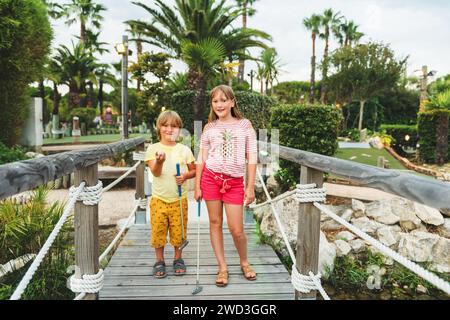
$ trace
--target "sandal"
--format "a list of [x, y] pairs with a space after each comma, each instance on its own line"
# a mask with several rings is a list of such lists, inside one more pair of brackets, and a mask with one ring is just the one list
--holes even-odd
[[[256, 280], [256, 274], [255, 272], [250, 265], [245, 265], [247, 266], [241, 266], [241, 269], [245, 278], [250, 281], [252, 281]], [[247, 276], [248, 273], [255, 273], [255, 275], [251, 276]]]
[[155, 263], [153, 267], [153, 276], [156, 278], [163, 278], [167, 276], [166, 270], [166, 266], [164, 261], [159, 261]]
[[[183, 259], [181, 258], [174, 260], [173, 263], [174, 273], [176, 276], [180, 276], [185, 274], [186, 272], [186, 267]], [[181, 272], [176, 272], [179, 270], [181, 270]]]
[[220, 287], [224, 287], [227, 286], [228, 282], [228, 271], [226, 270], [224, 271], [220, 271], [217, 273], [216, 282], [215, 281], [216, 286]]

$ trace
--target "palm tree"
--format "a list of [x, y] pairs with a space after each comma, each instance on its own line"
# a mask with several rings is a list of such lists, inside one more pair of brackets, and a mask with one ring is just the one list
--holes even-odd
[[95, 70], [95, 76], [97, 77], [99, 85], [98, 88], [98, 104], [100, 115], [104, 114], [103, 113], [103, 104], [104, 100], [103, 97], [103, 86], [104, 84], [108, 84], [114, 87], [118, 87], [119, 86], [119, 82], [115, 76], [110, 72], [110, 65], [108, 64], [99, 64]]
[[204, 39], [197, 43], [193, 43], [189, 41], [182, 42], [182, 58], [188, 65], [191, 72], [188, 76], [188, 81], [190, 76], [197, 81], [194, 86], [200, 90], [195, 99], [194, 108], [194, 119], [203, 119], [203, 116], [206, 94], [207, 81], [208, 77], [214, 73], [216, 68], [225, 57], [226, 50], [220, 41], [214, 38], [209, 39]]
[[[130, 32], [133, 37], [134, 38], [129, 39], [129, 41], [133, 41], [136, 43], [137, 59], [139, 62], [139, 58], [142, 54], [143, 50], [142, 41], [143, 43], [142, 38], [143, 34], [140, 31], [135, 24], [127, 22], [128, 26], [129, 24], [129, 29], [126, 31]], [[139, 77], [137, 80], [137, 92], [141, 92], [141, 81]]]
[[330, 30], [333, 30], [338, 25], [339, 25], [343, 16], [340, 15], [340, 12], [334, 13], [332, 9], [330, 8], [325, 10], [321, 16], [321, 26], [324, 28], [322, 33], [320, 33], [320, 37], [325, 40], [325, 46], [322, 65], [322, 77], [321, 96], [320, 100], [322, 104], [326, 104], [326, 82], [328, 70], [328, 66], [329, 62], [328, 60], [329, 46]]
[[363, 35], [364, 37], [364, 33], [358, 31], [358, 25], [355, 24], [354, 21], [350, 20], [350, 21], [345, 20], [345, 21], [333, 27], [333, 33], [334, 35], [338, 40], [341, 46], [341, 47], [346, 46], [351, 46], [353, 42], [357, 42]]
[[56, 49], [57, 53], [54, 57], [57, 69], [61, 70], [61, 83], [67, 85], [69, 88], [69, 108], [80, 107], [81, 98], [80, 96], [85, 86], [85, 81], [90, 79], [93, 83], [97, 83], [94, 71], [96, 66], [94, 57], [87, 51], [82, 43], [75, 45], [72, 42], [72, 50], [62, 44]]
[[173, 9], [166, 5], [163, 0], [154, 0], [158, 10], [141, 3], [133, 2], [147, 11], [151, 17], [151, 22], [136, 20], [127, 21], [128, 25], [133, 24], [144, 36], [143, 41], [156, 46], [166, 51], [175, 58], [180, 58], [188, 64], [188, 89], [198, 89], [201, 93], [203, 89], [197, 86], [204, 83], [204, 79], [197, 77], [202, 77], [198, 70], [199, 66], [194, 65], [192, 60], [188, 61], [184, 59], [186, 55], [182, 53], [183, 43], [189, 42], [194, 45], [198, 44], [207, 39], [214, 39], [222, 45], [225, 51], [225, 55], [231, 62], [237, 54], [246, 58], [245, 49], [252, 47], [268, 47], [260, 39], [270, 39], [269, 35], [264, 32], [254, 29], [233, 28], [232, 24], [240, 15], [242, 11], [238, 8], [225, 6], [225, 0], [217, 2], [213, 0], [176, 0]]
[[62, 6], [62, 15], [67, 17], [66, 24], [70, 26], [75, 23], [80, 22], [80, 35], [79, 35], [81, 43], [85, 43], [87, 39], [87, 26], [90, 22], [95, 28], [100, 29], [100, 24], [103, 19], [101, 12], [106, 10], [106, 7], [100, 4], [93, 3], [93, 0], [71, 0], [71, 2]]
[[318, 14], [314, 14], [310, 17], [303, 20], [303, 24], [307, 30], [311, 31], [312, 45], [311, 69], [310, 91], [309, 96], [309, 102], [314, 103], [315, 76], [316, 60], [315, 47], [317, 35], [320, 33], [321, 18]]
[[[252, 16], [256, 13], [255, 9], [251, 7], [257, 0], [236, 0], [237, 4], [242, 10], [242, 29], [246, 29], [247, 27], [247, 17], [251, 17]], [[241, 82], [243, 81], [245, 72], [245, 59], [241, 56], [239, 60], [238, 75], [238, 81]]]

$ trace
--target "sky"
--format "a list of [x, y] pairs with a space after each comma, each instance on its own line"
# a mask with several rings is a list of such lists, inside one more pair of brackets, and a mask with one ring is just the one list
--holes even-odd
[[[302, 21], [314, 13], [319, 14], [328, 8], [338, 11], [348, 19], [354, 21], [365, 35], [360, 42], [375, 41], [390, 45], [398, 59], [408, 57], [407, 74], [411, 75], [425, 64], [429, 70], [437, 70], [436, 78], [450, 73], [450, 19], [448, 19], [450, 11], [450, 1], [445, 0], [280, 0], [257, 0], [253, 6], [256, 10], [256, 14], [248, 19], [248, 27], [259, 29], [272, 35], [272, 42], [266, 42], [270, 46], [276, 48], [282, 69], [277, 81], [308, 81], [310, 77], [310, 61], [312, 49], [311, 33], [304, 28]], [[121, 42], [122, 35], [126, 33], [126, 26], [123, 22], [130, 19], [149, 20], [149, 14], [143, 9], [135, 5], [129, 0], [96, 0], [107, 8], [103, 13], [102, 31], [99, 40], [110, 44], [106, 47], [111, 51], [100, 58], [101, 62], [117, 62], [121, 60], [114, 49], [114, 44]], [[70, 46], [72, 41], [78, 41], [74, 36], [79, 34], [79, 25], [68, 26], [62, 21], [52, 21], [55, 35], [53, 43], [53, 47], [63, 44]], [[173, 60], [171, 73], [188, 69], [184, 63]], [[318, 40], [316, 46], [318, 62], [321, 58], [324, 48], [323, 40]], [[247, 61], [245, 73], [248, 74], [252, 70], [256, 71], [256, 63]], [[143, 50], [162, 51], [156, 47], [145, 45]], [[136, 61], [136, 51], [131, 43], [133, 54], [128, 60]], [[250, 49], [252, 55], [259, 56], [261, 49]], [[338, 46], [336, 40], [332, 40], [330, 50], [334, 50]], [[140, 0], [147, 5], [154, 6], [152, 0]], [[62, 5], [70, 0], [54, 0]], [[258, 82], [254, 78], [254, 90], [259, 88]], [[174, 0], [167, 0], [166, 3], [173, 4]], [[241, 22], [239, 18], [235, 26], [239, 26]], [[250, 78], [247, 74], [245, 79], [250, 82]], [[232, 4], [235, 0], [227, 0]]]

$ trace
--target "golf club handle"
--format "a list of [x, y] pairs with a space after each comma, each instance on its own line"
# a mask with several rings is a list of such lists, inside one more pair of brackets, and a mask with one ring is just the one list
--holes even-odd
[[198, 202], [198, 217], [200, 217], [201, 213], [201, 201], [200, 200], [196, 201]]
[[[178, 176], [182, 175], [180, 173], [180, 164], [178, 163], [177, 162], [176, 167], [177, 176]], [[181, 198], [182, 195], [182, 189], [181, 185], [178, 185], [178, 193]]]

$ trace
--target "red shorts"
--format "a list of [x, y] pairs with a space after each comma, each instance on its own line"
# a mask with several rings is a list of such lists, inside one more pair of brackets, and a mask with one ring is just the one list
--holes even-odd
[[225, 203], [232, 204], [243, 205], [245, 192], [244, 191], [244, 181], [243, 177], [236, 178], [223, 174], [214, 172], [209, 169], [205, 167], [202, 173], [201, 182], [202, 198], [207, 201], [210, 200], [220, 200]]

